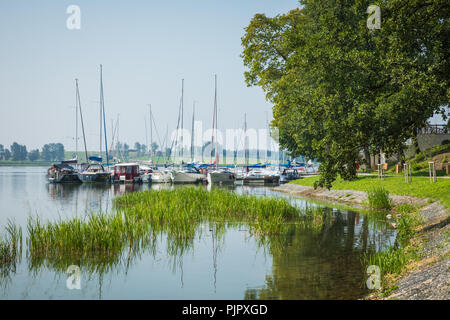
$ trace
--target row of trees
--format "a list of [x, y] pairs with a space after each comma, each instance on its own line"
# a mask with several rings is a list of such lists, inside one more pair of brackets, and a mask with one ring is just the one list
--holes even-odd
[[[274, 120], [271, 125], [279, 129], [281, 146], [288, 149], [295, 156], [300, 154], [320, 161], [321, 178], [317, 185], [330, 187], [338, 174], [348, 180], [355, 179], [361, 150], [367, 155], [382, 152], [388, 155], [402, 154], [405, 142], [416, 135], [417, 130], [425, 126], [428, 119], [436, 113], [441, 113], [445, 119], [449, 98], [449, 42], [450, 26], [449, 21], [450, 7], [445, 0], [335, 0], [301, 0], [302, 9], [296, 9], [273, 18], [260, 14], [255, 15], [248, 26], [242, 39], [243, 51], [242, 56], [246, 67], [245, 78], [248, 86], [259, 86], [265, 91], [267, 99], [273, 103]], [[368, 28], [368, 5], [378, 5], [381, 9], [381, 29]]]
[[[126, 143], [117, 142], [113, 151], [114, 152], [128, 159], [130, 152], [134, 153], [138, 156], [143, 156], [148, 154], [149, 152], [148, 147], [144, 144], [137, 142], [134, 145], [134, 149], [131, 149], [129, 145]], [[155, 155], [157, 150], [159, 147], [157, 143], [153, 142], [151, 146], [151, 155]]]
[[52, 143], [44, 145], [40, 152], [39, 149], [35, 149], [28, 152], [25, 145], [21, 145], [15, 142], [10, 146], [10, 149], [5, 148], [4, 146], [0, 144], [0, 160], [26, 161], [24, 160], [36, 161], [40, 159], [46, 161], [60, 161], [64, 160], [65, 152], [63, 144], [59, 143]]

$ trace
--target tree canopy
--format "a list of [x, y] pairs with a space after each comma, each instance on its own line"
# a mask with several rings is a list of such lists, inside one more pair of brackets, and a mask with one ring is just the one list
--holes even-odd
[[48, 144], [45, 144], [42, 149], [41, 156], [43, 160], [50, 161], [60, 161], [64, 160], [65, 153], [64, 149], [64, 145], [60, 143], [52, 143]]
[[[247, 68], [245, 78], [248, 85], [261, 87], [266, 93], [267, 99], [273, 103], [274, 120], [271, 125], [279, 129], [280, 145], [295, 155], [301, 155], [319, 160], [321, 177], [317, 185], [329, 187], [339, 173], [345, 180], [356, 178], [356, 167], [361, 150], [377, 153], [382, 151], [389, 155], [401, 151], [404, 141], [414, 136], [417, 129], [423, 127], [428, 119], [436, 112], [443, 113], [449, 97], [449, 5], [445, 0], [396, 0], [376, 1], [354, 0], [301, 0], [302, 7], [272, 18], [259, 14], [255, 15], [246, 29], [242, 39], [244, 64]], [[381, 29], [370, 30], [367, 26], [367, 7], [374, 4], [381, 8]]]
[[12, 155], [12, 160], [15, 161], [19, 161], [26, 160], [27, 158], [27, 153], [28, 155], [27, 149], [25, 145], [21, 145], [16, 142], [14, 142], [10, 147]]

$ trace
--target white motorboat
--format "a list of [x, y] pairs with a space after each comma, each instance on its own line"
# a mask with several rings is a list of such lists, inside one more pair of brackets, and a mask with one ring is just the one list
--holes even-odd
[[211, 172], [208, 172], [207, 176], [207, 180], [208, 184], [217, 184], [230, 183], [234, 183], [236, 179], [236, 175], [230, 171], [228, 170], [215, 170]]
[[170, 172], [166, 171], [154, 171], [151, 175], [151, 182], [154, 183], [171, 183], [172, 181], [172, 177]]
[[179, 170], [175, 170], [171, 171], [172, 181], [174, 183], [197, 183], [202, 182], [206, 179], [205, 175], [192, 168], [188, 168], [188, 169]]
[[286, 168], [288, 169], [284, 169], [280, 176], [280, 183], [286, 183], [293, 180], [300, 179], [301, 177], [298, 170], [296, 169], [292, 169]]
[[256, 169], [258, 170], [253, 170], [247, 173], [245, 173], [237, 180], [242, 180], [243, 185], [244, 184], [279, 184], [280, 180], [280, 175], [277, 174], [277, 173], [266, 170]]

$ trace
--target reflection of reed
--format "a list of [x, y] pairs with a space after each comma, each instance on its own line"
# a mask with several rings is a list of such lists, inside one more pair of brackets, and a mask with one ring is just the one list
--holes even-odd
[[21, 260], [22, 252], [22, 229], [15, 224], [9, 220], [5, 228], [6, 234], [0, 238], [0, 281], [3, 282], [4, 280], [8, 281], [10, 274], [16, 272], [17, 264], [19, 264]]
[[[115, 210], [111, 213], [102, 212], [68, 220], [43, 223], [37, 218], [30, 218], [28, 222], [28, 235], [27, 240], [30, 271], [36, 271], [43, 267], [63, 272], [72, 264], [78, 265], [84, 273], [102, 275], [115, 270], [126, 274], [133, 263], [139, 260], [143, 254], [150, 254], [155, 258], [157, 250], [157, 239], [165, 238], [167, 242], [165, 249], [173, 270], [181, 270], [181, 286], [184, 287], [183, 256], [193, 249], [194, 239], [202, 237], [202, 232], [210, 230], [212, 234], [212, 254], [214, 274], [214, 286], [216, 290], [218, 265], [217, 259], [221, 241], [227, 228], [246, 228], [261, 247], [268, 248], [272, 255], [282, 254], [290, 242], [285, 242], [299, 232], [315, 238], [318, 244], [329, 243], [328, 237], [323, 235], [333, 233], [333, 224], [346, 224], [356, 219], [341, 218], [330, 210], [314, 206], [301, 208], [294, 207], [286, 199], [272, 199], [250, 196], [240, 196], [225, 190], [213, 189], [209, 192], [201, 188], [188, 187], [174, 190], [149, 191], [124, 195], [115, 199]], [[205, 223], [209, 223], [209, 229], [201, 228]]]
[[273, 268], [272, 275], [266, 277], [265, 287], [247, 289], [244, 296], [245, 299], [353, 299], [358, 298], [368, 292], [364, 284], [366, 279], [364, 267], [361, 263], [361, 257], [372, 250], [379, 249], [388, 246], [393, 235], [386, 231], [386, 223], [383, 224], [379, 214], [370, 212], [356, 219], [356, 213], [351, 211], [329, 210], [324, 210], [321, 218], [322, 224], [318, 229], [317, 219], [313, 216], [305, 217], [305, 223], [290, 224], [286, 232], [278, 237], [267, 237], [263, 244], [269, 251], [273, 258]]
[[214, 278], [214, 289], [216, 293], [216, 289], [217, 271], [217, 254], [218, 246], [216, 245], [215, 244], [216, 237], [215, 232], [215, 226], [213, 225], [211, 229], [212, 244], [213, 256], [213, 260]]

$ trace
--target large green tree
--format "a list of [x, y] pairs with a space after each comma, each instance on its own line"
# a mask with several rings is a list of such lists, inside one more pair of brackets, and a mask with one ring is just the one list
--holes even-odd
[[294, 154], [318, 159], [321, 163], [319, 185], [329, 187], [339, 173], [344, 179], [353, 179], [356, 175], [356, 165], [361, 151], [397, 153], [407, 139], [414, 136], [416, 129], [422, 127], [430, 116], [448, 102], [448, 6], [445, 1], [405, 1], [395, 0], [378, 2], [382, 13], [381, 29], [371, 30], [367, 27], [367, 8], [372, 2], [360, 0], [301, 0], [302, 9], [295, 9], [286, 14], [270, 18], [262, 14], [255, 15], [242, 38], [244, 64], [248, 69], [245, 74], [247, 84], [260, 86], [274, 105], [274, 120], [272, 125], [279, 129], [281, 146], [287, 148]]
[[28, 154], [28, 157], [30, 161], [35, 161], [39, 159], [40, 154], [38, 149], [33, 149], [35, 150], [31, 150]]
[[15, 142], [11, 145], [11, 149], [12, 157], [13, 161], [21, 161], [26, 160], [27, 156], [27, 152], [28, 153], [25, 145], [21, 145], [16, 142]]
[[52, 143], [48, 144], [45, 144], [42, 149], [41, 155], [42, 159], [46, 160], [47, 161], [60, 161], [64, 160], [65, 154], [64, 145], [60, 143]]

